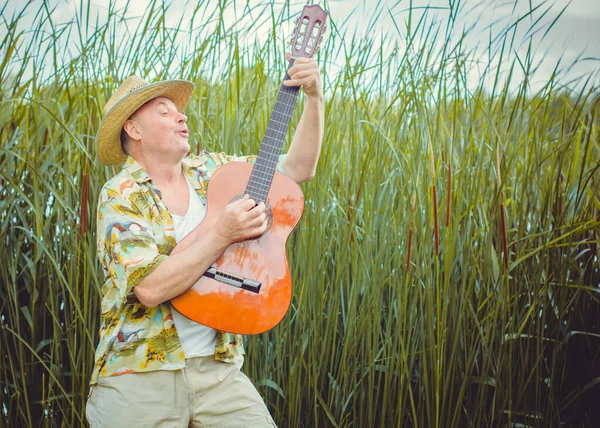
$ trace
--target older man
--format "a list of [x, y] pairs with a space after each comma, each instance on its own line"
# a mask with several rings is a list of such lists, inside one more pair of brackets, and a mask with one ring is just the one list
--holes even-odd
[[[205, 213], [206, 187], [211, 175], [220, 165], [233, 160], [253, 161], [253, 157], [238, 158], [204, 151], [201, 156], [189, 156], [187, 118], [183, 112], [195, 87], [189, 81], [173, 80], [150, 84], [134, 75], [123, 82], [105, 106], [105, 115], [97, 135], [98, 155], [103, 163], [113, 165], [125, 163], [124, 168], [103, 186], [98, 203], [98, 253], [105, 277], [102, 302], [102, 322], [86, 415], [92, 427], [145, 426], [251, 427], [275, 426], [260, 396], [249, 380], [240, 370], [243, 360], [241, 336], [217, 331], [189, 320], [171, 307], [169, 300], [188, 290], [231, 243], [262, 235], [268, 224], [263, 203], [257, 204], [247, 196], [230, 203], [222, 212], [214, 227], [202, 235], [197, 227]], [[314, 176], [323, 134], [323, 94], [318, 66], [313, 59], [298, 58], [288, 72], [290, 79], [283, 82], [287, 86], [301, 86], [306, 96], [305, 108], [288, 152], [279, 158], [278, 169], [300, 184]]]

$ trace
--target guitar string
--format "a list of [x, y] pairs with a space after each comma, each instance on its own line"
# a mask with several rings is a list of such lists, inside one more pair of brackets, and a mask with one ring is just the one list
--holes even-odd
[[[256, 164], [256, 174], [254, 174], [254, 180], [252, 188], [258, 191], [257, 196], [259, 200], [266, 200], [271, 184], [273, 175], [284, 138], [286, 134], [286, 129], [289, 125], [289, 119], [291, 116], [288, 112], [293, 109], [293, 106], [286, 102], [285, 97], [278, 97], [281, 98], [275, 108], [270, 121], [268, 125], [268, 129], [265, 136], [265, 145], [261, 146], [260, 157]], [[273, 141], [274, 145], [268, 144], [269, 140]], [[286, 118], [288, 123], [285, 122]]]
[[[264, 138], [259, 151], [258, 158], [254, 165], [250, 179], [247, 188], [247, 193], [256, 200], [261, 201], [266, 201], [281, 149], [283, 141], [284, 141], [299, 91], [299, 87], [287, 87], [282, 84], [278, 95], [274, 109], [270, 118]], [[268, 144], [269, 139], [275, 144]], [[286, 71], [286, 78], [290, 78], [289, 77]]]

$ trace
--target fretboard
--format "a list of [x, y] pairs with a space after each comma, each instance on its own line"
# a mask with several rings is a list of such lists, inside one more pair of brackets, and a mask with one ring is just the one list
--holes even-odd
[[[266, 201], [279, 158], [288, 127], [296, 102], [300, 86], [288, 87], [282, 84], [279, 90], [278, 96], [259, 150], [258, 156], [253, 167], [252, 172], [245, 191], [248, 195], [258, 203]], [[287, 67], [288, 70], [294, 63], [293, 57]], [[287, 71], [284, 80], [290, 79]]]

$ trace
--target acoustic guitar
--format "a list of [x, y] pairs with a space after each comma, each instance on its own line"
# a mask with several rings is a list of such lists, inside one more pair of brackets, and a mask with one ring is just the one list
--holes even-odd
[[[172, 305], [185, 316], [201, 324], [223, 331], [242, 334], [258, 334], [270, 330], [280, 322], [288, 310], [292, 295], [292, 282], [285, 248], [287, 239], [299, 221], [304, 209], [304, 198], [300, 188], [296, 182], [275, 170], [300, 87], [287, 87], [282, 84], [264, 136], [255, 163], [234, 162], [221, 166], [210, 179], [207, 191], [207, 209], [206, 216], [198, 227], [202, 233], [211, 229], [227, 204], [247, 193], [255, 202], [265, 202], [268, 221], [267, 231], [259, 237], [232, 244], [203, 275], [195, 285], [179, 296], [171, 300]], [[325, 29], [327, 13], [317, 5], [305, 6], [297, 21], [291, 44], [292, 58], [288, 65], [288, 70], [298, 57], [312, 57], [317, 50]], [[285, 80], [291, 79], [286, 71]]]

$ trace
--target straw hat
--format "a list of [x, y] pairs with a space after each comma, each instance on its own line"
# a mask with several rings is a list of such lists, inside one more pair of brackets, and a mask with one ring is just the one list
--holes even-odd
[[146, 80], [134, 75], [125, 80], [107, 102], [104, 108], [104, 117], [101, 123], [96, 138], [98, 154], [99, 159], [106, 165], [120, 165], [126, 161], [127, 155], [122, 151], [120, 137], [124, 122], [138, 109], [144, 104], [152, 99], [161, 96], [168, 97], [176, 106], [181, 113], [188, 103], [195, 87], [193, 83], [183, 80], [174, 80], [162, 81], [150, 84]]

